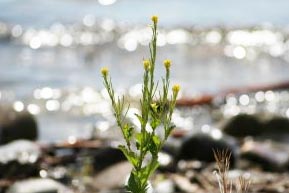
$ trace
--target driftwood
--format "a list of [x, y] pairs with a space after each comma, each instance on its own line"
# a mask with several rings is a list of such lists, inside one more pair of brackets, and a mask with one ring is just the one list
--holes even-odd
[[284, 89], [288, 89], [289, 87], [289, 81], [287, 81], [283, 82], [274, 84], [258, 85], [254, 85], [245, 87], [236, 88], [232, 88], [224, 90], [216, 94], [208, 95], [203, 95], [193, 98], [191, 98], [185, 97], [178, 100], [177, 101], [177, 106], [182, 107], [187, 107], [197, 105], [201, 105], [208, 104], [208, 105], [212, 104], [213, 100], [218, 97], [223, 97], [229, 94], [236, 94], [247, 93], [251, 93], [259, 91], [278, 90]]

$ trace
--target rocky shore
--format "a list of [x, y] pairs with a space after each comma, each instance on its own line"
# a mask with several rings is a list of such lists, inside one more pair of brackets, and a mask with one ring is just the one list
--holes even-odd
[[[253, 114], [246, 112], [250, 105], [245, 107], [241, 100], [232, 105], [233, 97], [240, 99], [244, 94], [240, 94], [230, 94], [225, 96], [223, 102], [199, 105], [201, 104], [185, 106], [183, 101], [176, 111], [176, 115], [184, 115], [196, 121], [200, 114], [188, 114], [188, 111], [209, 112], [214, 122], [210, 125], [203, 125], [196, 131], [189, 130], [176, 122], [177, 126], [159, 156], [160, 167], [151, 180], [152, 187], [156, 193], [196, 192], [213, 193], [218, 192], [218, 183], [215, 175], [216, 165], [213, 150], [227, 150], [231, 151], [230, 167], [228, 178], [234, 182], [241, 176], [250, 179], [250, 193], [287, 193], [289, 189], [289, 119], [281, 114], [263, 112], [262, 107], [271, 101], [262, 101], [255, 105], [258, 110]], [[32, 193], [49, 192], [123, 192], [124, 185], [131, 168], [124, 156], [115, 146], [120, 143], [120, 138], [105, 137], [97, 132], [88, 139], [71, 138], [66, 141], [47, 144], [37, 142], [38, 127], [37, 122], [37, 117], [27, 112], [16, 112], [12, 108], [2, 107], [1, 111], [2, 117], [1, 122], [0, 171], [0, 192], [13, 193], [28, 192]], [[224, 110], [228, 105], [243, 108], [243, 112], [228, 116]], [[275, 105], [282, 104], [285, 98], [279, 98]], [[245, 95], [252, 96], [262, 91], [257, 91]], [[275, 96], [284, 91], [278, 90], [273, 92]], [[200, 107], [206, 109], [206, 111], [200, 111]], [[117, 128], [107, 128], [111, 130], [117, 130]]]

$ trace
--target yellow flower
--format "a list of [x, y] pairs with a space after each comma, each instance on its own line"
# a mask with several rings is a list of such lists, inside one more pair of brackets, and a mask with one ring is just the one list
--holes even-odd
[[155, 15], [151, 17], [151, 19], [154, 23], [155, 25], [158, 21], [158, 16]]
[[143, 61], [144, 69], [147, 70], [150, 68], [150, 61], [149, 60], [145, 60]]
[[107, 76], [109, 71], [107, 67], [102, 67], [101, 69], [101, 73], [103, 76]]
[[171, 60], [167, 59], [166, 60], [165, 59], [163, 63], [165, 67], [167, 70], [170, 68], [171, 64]]
[[180, 85], [179, 84], [175, 84], [174, 86], [173, 84], [172, 90], [174, 93], [178, 93], [180, 89]]

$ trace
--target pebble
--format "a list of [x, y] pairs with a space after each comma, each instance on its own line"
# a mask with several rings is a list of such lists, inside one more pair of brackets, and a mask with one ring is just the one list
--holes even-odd
[[68, 193], [72, 193], [74, 192], [65, 186], [59, 183], [58, 182], [48, 178], [36, 178], [34, 179], [30, 179], [16, 182], [11, 186], [8, 189], [6, 193], [56, 193], [63, 192]]

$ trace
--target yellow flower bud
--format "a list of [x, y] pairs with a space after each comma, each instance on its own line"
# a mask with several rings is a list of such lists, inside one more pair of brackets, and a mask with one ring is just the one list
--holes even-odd
[[109, 71], [107, 67], [102, 67], [101, 69], [101, 73], [103, 76], [107, 76]]
[[153, 103], [152, 102], [151, 107], [154, 112], [157, 112], [158, 105], [156, 103]]
[[163, 63], [166, 69], [169, 69], [171, 65], [171, 60], [167, 59], [166, 60], [165, 59]]
[[155, 25], [158, 21], [158, 16], [155, 15], [151, 17], [151, 19], [154, 23]]
[[147, 70], [150, 68], [150, 61], [149, 60], [145, 60], [143, 61], [144, 69]]
[[180, 89], [180, 85], [179, 84], [175, 84], [174, 86], [173, 84], [172, 90], [174, 93], [178, 93]]

